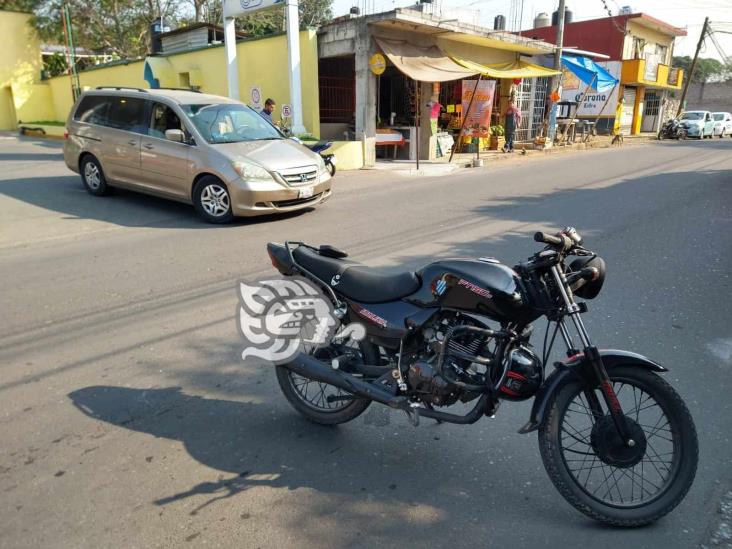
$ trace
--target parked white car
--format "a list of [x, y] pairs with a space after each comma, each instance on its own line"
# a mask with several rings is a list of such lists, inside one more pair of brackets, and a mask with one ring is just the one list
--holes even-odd
[[714, 120], [710, 111], [685, 111], [680, 118], [681, 125], [686, 128], [687, 137], [696, 137], [700, 139], [713, 137], [714, 127]]
[[713, 135], [722, 138], [726, 136], [732, 137], [732, 113], [728, 112], [714, 112], [713, 114], [714, 124]]

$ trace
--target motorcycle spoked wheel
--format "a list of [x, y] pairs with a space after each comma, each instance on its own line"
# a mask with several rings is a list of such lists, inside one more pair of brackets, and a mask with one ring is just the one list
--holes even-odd
[[609, 376], [619, 399], [636, 446], [631, 449], [622, 444], [599, 391], [594, 391], [602, 404], [604, 416], [596, 420], [590, 411], [583, 388], [579, 381], [571, 380], [558, 389], [550, 405], [548, 415], [539, 432], [539, 443], [543, 463], [553, 483], [564, 498], [578, 510], [594, 519], [614, 526], [631, 527], [649, 524], [673, 510], [686, 495], [694, 479], [698, 458], [698, 441], [692, 417], [682, 399], [664, 379], [649, 371], [631, 367], [620, 367], [610, 370]]
[[[371, 402], [366, 399], [358, 399], [330, 402], [326, 399], [329, 395], [343, 396], [351, 394], [346, 391], [328, 384], [303, 377], [282, 366], [276, 366], [276, 374], [278, 383], [284, 395], [292, 406], [307, 419], [313, 422], [324, 425], [334, 425], [348, 422], [359, 416], [367, 409]], [[363, 340], [358, 343], [358, 351], [363, 364], [378, 365], [380, 360], [379, 349], [368, 341]], [[342, 353], [330, 346], [314, 350], [313, 355], [318, 358], [328, 362]]]

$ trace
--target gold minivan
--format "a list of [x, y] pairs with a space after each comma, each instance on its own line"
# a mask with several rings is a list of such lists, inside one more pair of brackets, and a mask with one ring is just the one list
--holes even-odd
[[104, 87], [82, 93], [67, 120], [64, 156], [67, 167], [80, 174], [87, 191], [96, 196], [107, 195], [112, 187], [120, 187], [192, 204], [205, 221], [223, 224], [236, 216], [250, 216], [290, 211], [314, 206], [328, 199], [331, 193], [331, 176], [320, 156], [295, 140], [286, 138], [279, 130], [248, 106], [228, 98], [185, 90]]

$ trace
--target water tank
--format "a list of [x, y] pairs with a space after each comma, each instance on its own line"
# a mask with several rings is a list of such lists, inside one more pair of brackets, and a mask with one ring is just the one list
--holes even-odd
[[360, 9], [358, 6], [354, 6], [350, 8], [350, 15], [353, 16], [359, 16], [360, 14]]
[[[564, 24], [572, 23], [573, 19], [573, 12], [569, 8], [565, 7], [565, 11]], [[558, 25], [559, 11], [555, 10], [552, 15], [552, 25]]]
[[151, 54], [158, 54], [162, 52], [162, 43], [160, 37], [159, 39], [160, 34], [168, 32], [172, 30], [165, 20], [158, 18], [151, 23], [149, 30], [151, 42]]
[[506, 26], [506, 19], [504, 15], [497, 15], [494, 19], [494, 30], [505, 30]]
[[619, 10], [619, 15], [629, 15], [633, 13], [632, 7], [628, 5], [624, 5], [626, 6], [622, 6]]
[[549, 15], [545, 12], [541, 12], [535, 17], [534, 22], [534, 28], [539, 28], [551, 26], [550, 25], [551, 20]]

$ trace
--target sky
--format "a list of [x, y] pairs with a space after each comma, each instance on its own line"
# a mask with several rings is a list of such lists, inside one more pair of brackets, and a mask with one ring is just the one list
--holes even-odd
[[[686, 55], [693, 56], [705, 16], [709, 16], [711, 23], [725, 23], [724, 30], [732, 32], [732, 0], [603, 0], [566, 0], [566, 4], [573, 12], [575, 21], [598, 18], [607, 16], [604, 1], [615, 15], [621, 6], [631, 5], [633, 12], [643, 12], [668, 23], [687, 30], [688, 36], [676, 38], [675, 55]], [[518, 19], [522, 20], [521, 29], [533, 28], [533, 17], [542, 11], [550, 14], [558, 7], [558, 0], [433, 0], [433, 3], [445, 13], [452, 7], [463, 7], [473, 10], [480, 10], [481, 24], [492, 29], [494, 16], [501, 14], [507, 17], [507, 30], [518, 30]], [[353, 5], [361, 7], [362, 13], [375, 13], [416, 4], [416, 0], [334, 0], [333, 7], [335, 16], [346, 14]], [[717, 33], [716, 37], [728, 56], [732, 57], [732, 34]], [[721, 59], [719, 53], [708, 38], [699, 56]], [[523, 3], [523, 18], [519, 15]]]

